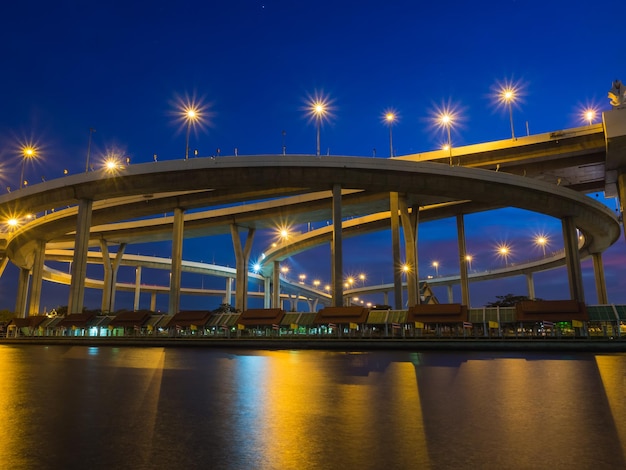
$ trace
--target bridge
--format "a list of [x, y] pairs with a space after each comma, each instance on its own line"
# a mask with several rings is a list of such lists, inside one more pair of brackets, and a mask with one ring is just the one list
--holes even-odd
[[[26, 222], [0, 235], [0, 252], [2, 272], [9, 260], [21, 269], [15, 309], [22, 316], [38, 313], [43, 279], [54, 277], [45, 265], [60, 250], [71, 250], [69, 312], [81, 312], [87, 280], [86, 266], [94, 257], [94, 246], [104, 269], [102, 311], [112, 310], [116, 288], [130, 288], [116, 282], [119, 264], [140, 262], [125, 254], [127, 245], [172, 240], [170, 268], [171, 282], [167, 289], [170, 313], [178, 310], [181, 292], [181, 273], [192, 266], [181, 259], [184, 238], [231, 234], [237, 266], [228, 274], [236, 279], [235, 306], [243, 310], [247, 305], [250, 251], [256, 230], [273, 229], [280, 218], [294, 224], [332, 220], [332, 225], [303, 234], [266, 252], [259, 276], [263, 279], [265, 306], [278, 306], [281, 294], [280, 262], [287, 257], [322, 243], [331, 243], [331, 304], [338, 306], [344, 303], [342, 238], [391, 227], [395, 267], [399, 265], [400, 226], [403, 234], [408, 266], [406, 287], [409, 305], [418, 304], [417, 224], [452, 216], [457, 220], [460, 259], [465, 260], [464, 215], [506, 207], [517, 207], [561, 219], [565, 249], [563, 256], [496, 274], [503, 275], [547, 269], [561, 262], [567, 266], [571, 300], [585, 301], [579, 259], [592, 256], [599, 303], [607, 303], [601, 254], [620, 237], [619, 220], [608, 208], [583, 194], [589, 191], [601, 191], [624, 200], [626, 185], [622, 170], [626, 165], [626, 109], [618, 107], [603, 114], [603, 123], [520, 138], [397, 157], [390, 159], [344, 156], [280, 155], [225, 156], [120, 166], [114, 173], [100, 170], [47, 181], [0, 196], [1, 213]], [[469, 305], [469, 279], [467, 261], [459, 261], [462, 302]], [[402, 302], [402, 279], [396, 269], [393, 286], [395, 300]], [[29, 220], [26, 214], [38, 214]]]

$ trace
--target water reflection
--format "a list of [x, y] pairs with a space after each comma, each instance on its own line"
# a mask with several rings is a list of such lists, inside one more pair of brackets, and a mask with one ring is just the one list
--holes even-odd
[[580, 469], [624, 468], [626, 433], [626, 355], [562, 355], [477, 353], [397, 352], [353, 353], [313, 351], [228, 351], [193, 349], [32, 346], [0, 346], [2, 373], [0, 391], [0, 456], [3, 468], [216, 468], [295, 469], [340, 468], [461, 468], [557, 468]]

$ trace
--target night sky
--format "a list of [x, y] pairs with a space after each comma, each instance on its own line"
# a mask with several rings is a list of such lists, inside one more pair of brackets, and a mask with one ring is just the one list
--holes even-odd
[[[498, 83], [520, 86], [520, 98], [512, 111], [516, 135], [543, 133], [587, 124], [581, 117], [583, 108], [610, 109], [607, 93], [615, 79], [626, 81], [626, 42], [623, 35], [624, 9], [618, 1], [497, 1], [490, 2], [322, 1], [126, 2], [25, 1], [5, 3], [0, 8], [1, 85], [0, 126], [0, 192], [19, 187], [22, 144], [36, 143], [41, 158], [26, 165], [25, 178], [31, 184], [84, 171], [90, 127], [97, 131], [92, 135], [91, 162], [97, 168], [106, 153], [115, 153], [136, 163], [184, 158], [186, 128], [177, 115], [181, 103], [195, 102], [204, 108], [204, 125], [193, 128], [189, 146], [201, 156], [241, 154], [280, 154], [284, 137], [287, 153], [315, 153], [315, 125], [306, 114], [306, 98], [322, 96], [332, 102], [332, 114], [322, 127], [321, 153], [334, 155], [389, 157], [388, 130], [381, 117], [390, 108], [400, 116], [393, 130], [395, 155], [439, 149], [448, 137], [431, 122], [436, 111], [448, 106], [459, 114], [451, 133], [453, 146], [511, 138], [509, 115], [493, 96]], [[532, 238], [542, 232], [550, 238], [549, 251], [563, 248], [560, 221], [520, 211], [508, 209], [466, 216], [466, 235], [473, 271], [502, 266], [495, 247], [499, 242], [511, 245], [510, 262], [519, 262], [542, 254]], [[345, 275], [366, 274], [368, 283], [392, 282], [390, 232], [386, 231], [351, 241], [344, 251]], [[421, 225], [419, 235], [420, 277], [436, 274], [432, 262], [439, 261], [439, 274], [458, 273], [455, 219]], [[609, 302], [626, 304], [626, 252], [623, 237], [604, 256]], [[229, 236], [210, 242], [185, 240], [183, 258], [235, 266]], [[287, 261], [294, 277], [301, 273], [326, 283], [330, 280], [329, 248], [325, 246]], [[527, 294], [524, 277], [471, 284], [472, 306], [480, 306], [506, 293]], [[535, 275], [536, 295], [547, 300], [569, 297], [565, 268]], [[11, 263], [0, 280], [0, 309], [14, 307], [17, 270]], [[67, 304], [68, 287], [45, 285], [41, 304], [48, 309]], [[583, 261], [586, 301], [596, 303], [591, 259]], [[128, 253], [169, 256], [167, 243], [127, 248]], [[215, 308], [221, 301], [182, 297], [181, 308]], [[258, 233], [251, 258], [258, 257], [273, 235]], [[132, 294], [118, 294], [116, 308], [132, 308]], [[100, 292], [87, 291], [86, 307], [100, 307]], [[118, 281], [134, 281], [134, 272], [120, 270]], [[183, 286], [215, 282], [183, 277]], [[167, 274], [156, 272], [155, 282], [167, 283]], [[167, 308], [167, 296], [159, 297], [158, 308]], [[448, 300], [444, 289], [435, 291], [442, 301]], [[147, 308], [150, 298], [142, 296], [142, 308]], [[613, 199], [604, 201], [613, 210], [617, 205]], [[603, 201], [603, 193], [588, 195]], [[102, 267], [91, 267], [96, 276]]]

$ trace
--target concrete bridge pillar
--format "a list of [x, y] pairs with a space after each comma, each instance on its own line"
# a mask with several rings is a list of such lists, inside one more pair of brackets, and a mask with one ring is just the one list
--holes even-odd
[[567, 269], [571, 300], [575, 300], [581, 302], [585, 302], [580, 262], [578, 246], [578, 233], [574, 222], [573, 217], [566, 217], [562, 219], [562, 227], [564, 242], [565, 257]]
[[141, 277], [142, 269], [141, 265], [136, 267], [135, 278], [134, 304], [133, 307], [135, 311], [139, 310], [140, 297], [141, 289]]
[[469, 307], [470, 305], [470, 297], [468, 273], [468, 266], [469, 262], [467, 258], [465, 233], [464, 222], [464, 218], [463, 214], [458, 214], [456, 218], [457, 220], [457, 234], [459, 254], [461, 297], [462, 298], [461, 303]]
[[114, 305], [115, 303], [115, 299], [117, 275], [126, 247], [126, 243], [121, 243], [119, 246], [113, 262], [111, 260], [106, 240], [100, 240], [100, 244], [102, 256], [104, 273], [101, 308], [102, 313], [111, 313], [115, 311]]
[[157, 293], [158, 292], [154, 291], [152, 293], [151, 291], [150, 305], [150, 309], [152, 312], [156, 312], [156, 305]]
[[333, 297], [332, 302], [334, 307], [341, 307], [343, 303], [343, 275], [342, 252], [342, 205], [341, 186], [338, 184], [334, 184], [332, 190], [332, 216], [333, 226], [331, 248], [331, 272], [333, 292], [332, 293]]
[[280, 261], [273, 261], [273, 268], [272, 279], [273, 277], [272, 286], [272, 300], [271, 304], [273, 308], [280, 308]]
[[40, 302], [43, 276], [46, 242], [43, 240], [37, 240], [34, 255], [34, 259], [32, 269], [32, 275], [30, 285], [30, 294], [28, 311], [29, 316], [38, 314], [40, 309]]
[[399, 206], [405, 243], [406, 262], [409, 268], [406, 273], [408, 305], [412, 306], [420, 304], [418, 280], [419, 279], [417, 243], [418, 229], [419, 207], [414, 205], [410, 213], [405, 195], [400, 195], [398, 199]]
[[602, 259], [602, 253], [598, 252], [599, 253], [593, 253], [592, 256], [594, 272], [595, 284], [598, 304], [605, 305], [609, 303], [608, 300], [606, 285]]
[[18, 280], [18, 285], [15, 311], [17, 318], [26, 318], [26, 310], [28, 294], [28, 290], [30, 277], [30, 270], [27, 268], [20, 268]]
[[[393, 275], [394, 285], [394, 305], [396, 310], [402, 309], [403, 302], [402, 295], [402, 270], [400, 256], [400, 244], [399, 227], [400, 223], [399, 212], [399, 194], [396, 192], [390, 192], [390, 215], [392, 242]], [[388, 306], [388, 297], [384, 303]]]
[[6, 255], [4, 258], [0, 259], [0, 277], [1, 277], [8, 263], [9, 259]]
[[225, 291], [225, 296], [223, 300], [224, 305], [225, 304], [232, 305], [232, 289], [233, 279], [229, 277], [226, 278]]
[[71, 280], [68, 304], [68, 313], [81, 313], [84, 305], [84, 296], [85, 282], [87, 275], [87, 261], [89, 242], [89, 236], [92, 214], [93, 201], [88, 199], [80, 199], [78, 203], [78, 209], [73, 259], [71, 267]]
[[271, 304], [271, 278], [269, 277], [264, 277], [264, 308], [270, 308]]
[[236, 261], [236, 275], [235, 308], [243, 312], [247, 309], [248, 279], [248, 266], [255, 230], [254, 228], [248, 228], [248, 233], [244, 247], [242, 249], [241, 241], [239, 235], [239, 228], [235, 223], [230, 225]]
[[170, 286], [168, 312], [170, 314], [174, 314], [178, 313], [180, 306], [180, 294], [182, 266], [182, 255], [184, 231], [184, 209], [178, 207], [174, 209], [174, 215], [172, 239], [171, 269], [170, 278]]
[[448, 299], [448, 303], [454, 303], [453, 286], [454, 285], [447, 285], [447, 291]]
[[536, 298], [535, 291], [534, 281], [532, 272], [528, 273], [525, 274], [526, 278], [528, 294], [529, 299], [534, 299]]

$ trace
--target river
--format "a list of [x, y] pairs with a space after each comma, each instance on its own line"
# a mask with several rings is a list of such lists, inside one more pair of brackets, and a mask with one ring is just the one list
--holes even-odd
[[0, 351], [0, 469], [160, 469], [183, 468], [239, 469], [544, 469], [626, 469], [626, 354], [552, 353], [265, 351], [170, 348], [2, 345]]

